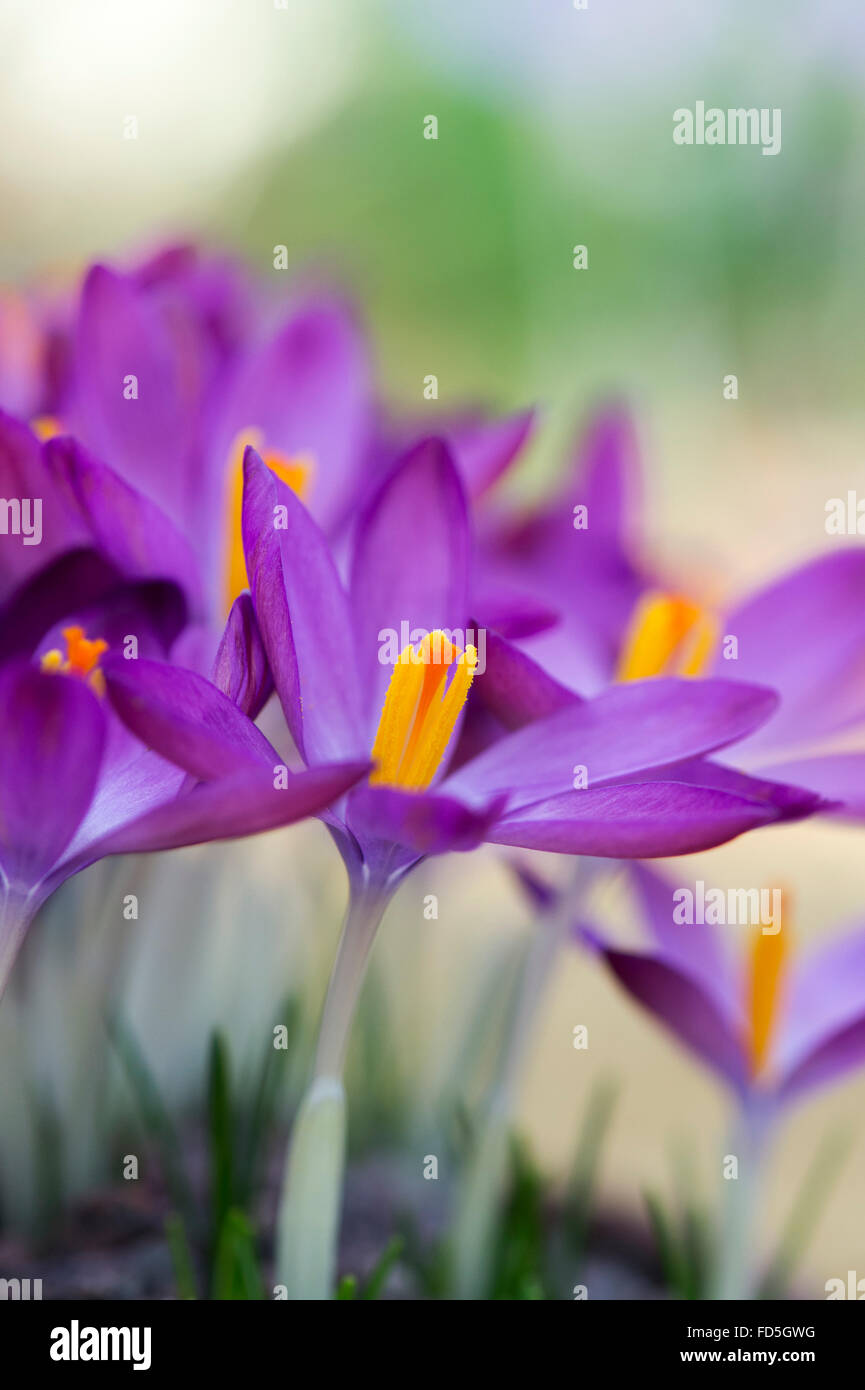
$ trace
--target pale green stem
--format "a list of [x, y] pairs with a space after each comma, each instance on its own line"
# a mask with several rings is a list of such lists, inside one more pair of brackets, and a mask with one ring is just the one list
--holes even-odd
[[534, 931], [519, 980], [516, 1001], [496, 1080], [488, 1100], [479, 1135], [469, 1159], [458, 1192], [455, 1231], [454, 1268], [455, 1293], [459, 1299], [479, 1299], [485, 1296], [493, 1261], [497, 1224], [507, 1182], [509, 1141], [519, 1096], [519, 1088], [547, 989], [589, 885], [597, 872], [597, 861], [580, 861], [571, 888], [560, 895]]
[[33, 910], [28, 907], [27, 900], [8, 891], [5, 900], [0, 907], [0, 1000], [5, 990], [14, 964], [32, 918]]
[[753, 1300], [756, 1290], [756, 1266], [755, 1253], [769, 1126], [767, 1112], [746, 1102], [741, 1108], [729, 1152], [738, 1159], [738, 1177], [724, 1179], [724, 1200], [722, 1207], [718, 1257], [713, 1295], [716, 1301]]
[[296, 1116], [287, 1156], [277, 1226], [276, 1283], [285, 1287], [285, 1297], [291, 1300], [326, 1300], [332, 1296], [342, 1195], [346, 1129], [346, 1110], [343, 1071], [348, 1040], [375, 935], [390, 894], [367, 885], [352, 892], [323, 1011], [312, 1081]]

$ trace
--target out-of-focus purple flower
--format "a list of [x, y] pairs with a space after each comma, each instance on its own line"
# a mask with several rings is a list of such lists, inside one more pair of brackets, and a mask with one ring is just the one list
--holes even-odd
[[[823, 798], [826, 810], [859, 818], [865, 816], [865, 752], [841, 750], [840, 740], [865, 726], [865, 548], [846, 548], [800, 566], [725, 611], [715, 611], [667, 588], [636, 559], [635, 524], [639, 488], [632, 428], [622, 411], [610, 410], [597, 415], [578, 454], [578, 474], [556, 502], [508, 529], [497, 522], [486, 531], [477, 608], [484, 612], [484, 586], [500, 580], [551, 606], [559, 621], [519, 645], [567, 690], [584, 693], [612, 682], [675, 675], [749, 681], [776, 689], [781, 699], [776, 712], [735, 749], [735, 764], [761, 779], [807, 787]], [[508, 670], [518, 659], [503, 648], [499, 654], [504, 673], [496, 718], [510, 724], [528, 714], [525, 687], [514, 683], [514, 703], [507, 696]], [[725, 755], [681, 774], [723, 784]], [[585, 529], [573, 527], [572, 507], [585, 507]], [[485, 697], [498, 689], [494, 680], [485, 686]]]
[[[561, 488], [527, 513], [503, 508], [493, 497], [479, 513], [478, 566], [473, 608], [504, 637], [529, 638], [524, 648], [547, 672], [570, 689], [585, 694], [597, 693], [614, 678], [623, 635], [634, 608], [650, 580], [637, 559], [641, 484], [638, 446], [633, 422], [623, 405], [613, 404], [598, 411], [579, 440]], [[521, 629], [519, 622], [508, 620], [507, 606], [529, 602], [538, 613], [547, 612], [546, 631], [533, 623]]]
[[735, 929], [755, 932], [747, 958], [734, 960], [714, 925], [686, 921], [680, 891], [644, 864], [630, 867], [651, 947], [644, 953], [621, 949], [594, 928], [580, 928], [581, 939], [602, 958], [622, 987], [704, 1064], [732, 1088], [743, 1103], [773, 1111], [837, 1081], [865, 1063], [865, 926], [860, 925], [793, 958], [789, 922]]
[[[158, 504], [186, 540], [198, 567], [197, 587], [211, 635], [220, 631], [231, 602], [247, 585], [241, 531], [244, 450], [252, 444], [275, 473], [300, 496], [328, 535], [339, 535], [393, 459], [388, 430], [378, 416], [368, 343], [348, 305], [330, 292], [299, 292], [274, 315], [259, 302], [234, 264], [178, 246], [127, 272], [97, 264], [86, 275], [70, 336], [70, 368], [53, 418], [37, 422], [41, 435], [70, 434], [89, 457], [109, 465], [137, 493]], [[485, 490], [516, 456], [529, 427], [528, 415], [488, 423], [477, 417], [455, 421], [451, 432], [456, 456], [473, 491]]]
[[116, 595], [126, 595], [132, 585], [151, 618], [161, 609], [162, 656], [167, 656], [186, 623], [202, 613], [195, 561], [185, 540], [156, 504], [136, 492], [106, 466], [98, 463], [70, 439], [54, 439], [43, 445], [25, 424], [0, 412], [0, 488], [6, 509], [0, 559], [0, 660], [33, 654], [45, 632], [65, 618], [71, 621], [96, 604], [111, 604]]

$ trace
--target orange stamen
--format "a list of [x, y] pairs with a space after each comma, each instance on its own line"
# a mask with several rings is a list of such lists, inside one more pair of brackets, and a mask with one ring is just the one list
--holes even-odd
[[643, 596], [635, 607], [624, 641], [617, 671], [617, 680], [628, 681], [663, 675], [697, 676], [704, 671], [714, 649], [717, 638], [717, 623], [700, 606], [679, 595], [660, 593], [650, 593]]
[[242, 537], [243, 459], [246, 447], [251, 446], [260, 453], [266, 465], [302, 500], [308, 492], [314, 465], [311, 457], [304, 455], [290, 458], [278, 452], [266, 450], [262, 430], [249, 428], [240, 432], [233, 441], [229, 457], [230, 483], [226, 532], [225, 588], [227, 612], [236, 597], [249, 586]]
[[444, 633], [438, 630], [426, 636], [416, 647], [406, 647], [393, 670], [371, 755], [377, 765], [370, 777], [371, 783], [397, 786], [407, 790], [422, 790], [430, 785], [441, 762], [473, 680], [478, 658], [476, 649], [469, 644], [464, 653], [453, 645]]

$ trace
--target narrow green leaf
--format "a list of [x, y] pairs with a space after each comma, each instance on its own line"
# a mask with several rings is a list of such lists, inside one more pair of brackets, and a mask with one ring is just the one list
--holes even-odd
[[198, 1299], [198, 1292], [193, 1257], [186, 1227], [181, 1216], [177, 1213], [173, 1213], [166, 1219], [165, 1228], [179, 1299], [186, 1301]]
[[388, 1242], [373, 1271], [365, 1282], [360, 1297], [365, 1300], [375, 1300], [379, 1298], [392, 1270], [402, 1254], [405, 1242], [401, 1235], [396, 1235]]

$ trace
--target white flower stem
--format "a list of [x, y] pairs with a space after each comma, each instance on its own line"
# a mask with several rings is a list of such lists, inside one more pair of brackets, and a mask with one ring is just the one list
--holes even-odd
[[463, 1176], [457, 1198], [454, 1255], [454, 1282], [457, 1299], [482, 1299], [486, 1295], [494, 1254], [497, 1224], [507, 1182], [509, 1142], [524, 1068], [536, 1031], [538, 1017], [550, 981], [596, 869], [595, 860], [580, 861], [572, 887], [558, 896], [534, 930], [517, 988], [516, 1001], [496, 1081], [489, 1097], [478, 1135]]
[[8, 891], [4, 900], [0, 901], [0, 1000], [3, 995], [16, 959], [33, 916], [33, 908], [28, 908], [27, 899]]
[[756, 1294], [756, 1267], [755, 1248], [769, 1127], [767, 1111], [746, 1101], [741, 1106], [729, 1153], [738, 1159], [738, 1177], [726, 1179], [719, 1240], [718, 1259], [713, 1296], [718, 1301], [751, 1300]]
[[297, 1114], [288, 1148], [277, 1225], [276, 1284], [284, 1286], [289, 1300], [327, 1300], [332, 1294], [341, 1207], [346, 1133], [346, 1104], [343, 1083], [343, 1069], [348, 1040], [374, 938], [390, 895], [365, 886], [351, 891], [348, 909], [323, 1011], [313, 1077]]

